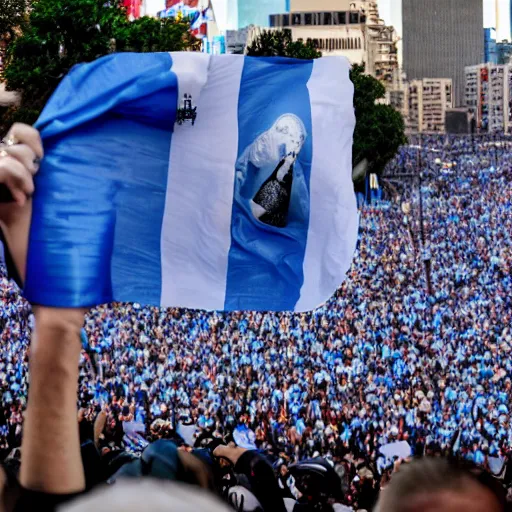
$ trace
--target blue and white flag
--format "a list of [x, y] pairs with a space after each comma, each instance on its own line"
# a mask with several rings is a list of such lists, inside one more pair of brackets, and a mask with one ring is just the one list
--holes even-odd
[[25, 293], [30, 302], [59, 307], [85, 307], [113, 301], [213, 310], [310, 310], [325, 302], [340, 285], [350, 265], [356, 245], [358, 217], [352, 181], [353, 87], [349, 79], [349, 63], [343, 58], [324, 58], [313, 61], [235, 56], [212, 56], [200, 53], [116, 54], [73, 69], [60, 85], [38, 121], [46, 154], [36, 181]]

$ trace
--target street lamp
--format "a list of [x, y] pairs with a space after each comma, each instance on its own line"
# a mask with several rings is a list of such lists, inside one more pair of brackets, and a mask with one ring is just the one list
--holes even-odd
[[420, 133], [420, 148], [418, 149], [419, 173], [419, 196], [420, 218], [421, 248], [421, 257], [424, 263], [425, 267], [427, 290], [428, 295], [432, 295], [431, 266], [431, 255], [430, 248], [427, 244], [423, 208], [423, 169], [421, 147], [422, 149], [422, 138]]

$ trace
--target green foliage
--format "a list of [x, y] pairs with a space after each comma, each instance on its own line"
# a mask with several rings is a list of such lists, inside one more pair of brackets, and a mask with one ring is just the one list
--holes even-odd
[[2, 0], [0, 10], [0, 47], [9, 45], [9, 44], [24, 27], [27, 19], [28, 0]]
[[387, 164], [396, 154], [400, 146], [406, 143], [404, 122], [400, 113], [391, 106], [375, 103], [385, 96], [385, 88], [379, 81], [372, 77], [364, 74], [364, 66], [354, 65], [351, 71], [350, 76], [354, 86], [354, 105], [356, 117], [356, 126], [354, 134], [353, 157], [354, 166], [366, 158], [370, 164], [369, 170], [377, 174], [381, 174]]
[[[34, 122], [48, 99], [62, 79], [74, 65], [91, 61], [115, 51], [133, 51], [140, 52], [198, 50], [200, 43], [191, 35], [189, 22], [166, 19], [144, 18], [131, 22], [127, 19], [126, 12], [119, 0], [33, 0], [28, 20], [22, 27], [22, 33], [16, 36], [8, 47], [4, 75], [8, 90], [17, 90], [23, 93], [21, 106], [8, 112], [0, 121], [4, 128], [14, 121]], [[12, 2], [22, 0], [6, 0]]]
[[181, 51], [190, 50], [200, 51], [201, 47], [201, 43], [196, 37], [191, 34], [189, 22], [185, 20], [180, 21], [169, 18], [157, 19], [150, 17], [144, 17], [121, 26], [115, 31], [116, 47], [116, 51], [151, 52]]
[[322, 56], [321, 52], [317, 51], [312, 42], [303, 43], [302, 41], [293, 41], [290, 29], [281, 31], [263, 31], [261, 35], [247, 48], [247, 55], [259, 57], [272, 57], [279, 56], [309, 60], [318, 58]]

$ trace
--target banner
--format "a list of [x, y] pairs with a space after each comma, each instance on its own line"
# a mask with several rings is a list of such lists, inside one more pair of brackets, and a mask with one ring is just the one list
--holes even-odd
[[209, 0], [167, 0], [166, 9], [160, 13], [160, 17], [186, 18], [190, 21], [191, 27], [191, 31], [196, 37], [201, 38], [205, 37], [207, 34], [207, 22], [213, 19]]
[[45, 148], [45, 158], [36, 179], [25, 294], [32, 303], [58, 307], [86, 307], [114, 301], [171, 307], [217, 310], [307, 311], [324, 303], [339, 288], [352, 261], [358, 233], [358, 216], [352, 180], [353, 86], [349, 79], [350, 65], [345, 58], [331, 57], [314, 61], [189, 53], [117, 54], [74, 68], [57, 89], [37, 123]]
[[390, 443], [380, 447], [379, 451], [386, 459], [386, 464], [391, 464], [394, 460], [395, 457], [400, 460], [404, 460], [412, 455], [412, 451], [411, 447], [407, 441], [400, 441], [396, 442]]

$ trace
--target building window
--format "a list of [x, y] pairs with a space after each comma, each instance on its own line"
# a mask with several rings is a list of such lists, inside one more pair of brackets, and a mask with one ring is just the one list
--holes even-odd
[[277, 15], [270, 15], [270, 27], [274, 27], [278, 26], [277, 23]]
[[280, 26], [290, 26], [290, 18], [289, 14], [285, 14], [283, 15], [282, 16], [282, 25]]
[[304, 24], [307, 25], [312, 25], [313, 23], [313, 17], [312, 13], [306, 13], [304, 19]]
[[352, 24], [358, 24], [359, 22], [359, 13], [357, 12], [350, 12], [349, 15], [349, 23]]
[[302, 23], [302, 17], [301, 13], [294, 13], [292, 16], [292, 25], [301, 25]]
[[333, 23], [333, 18], [332, 13], [328, 12], [324, 12], [326, 13], [323, 13], [323, 24], [326, 25], [332, 25]]
[[[341, 25], [345, 25], [347, 23], [346, 18], [346, 12], [338, 12], [337, 14], [338, 22], [337, 24]], [[335, 14], [335, 20], [336, 18], [336, 12]], [[336, 22], [334, 23], [336, 24]]]

